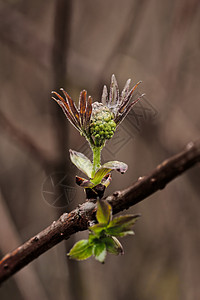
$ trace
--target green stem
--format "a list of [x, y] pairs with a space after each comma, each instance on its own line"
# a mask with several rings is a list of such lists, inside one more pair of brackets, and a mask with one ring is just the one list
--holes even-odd
[[94, 147], [96, 146], [92, 147], [93, 155], [93, 166], [92, 177], [94, 177], [96, 171], [101, 165], [101, 153], [102, 147]]

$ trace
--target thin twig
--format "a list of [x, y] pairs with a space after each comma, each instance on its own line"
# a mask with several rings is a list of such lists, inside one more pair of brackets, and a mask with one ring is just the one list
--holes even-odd
[[[66, 213], [61, 216], [57, 221], [55, 221], [48, 227], [39, 233], [24, 244], [5, 256], [0, 262], [0, 282], [2, 282], [11, 276], [46, 251], [62, 241], [64, 239], [68, 239], [73, 234], [79, 231], [82, 231], [87, 229], [90, 222], [95, 219], [96, 203], [87, 201], [68, 214]], [[163, 189], [166, 185], [168, 183], [181, 174], [199, 162], [200, 162], [200, 139], [195, 142], [190, 142], [185, 149], [185, 150], [177, 154], [166, 160], [156, 167], [156, 169], [149, 175], [139, 178], [138, 181], [126, 189], [115, 193], [111, 196], [105, 198], [112, 206], [114, 214], [136, 204], [144, 199], [158, 190]]]

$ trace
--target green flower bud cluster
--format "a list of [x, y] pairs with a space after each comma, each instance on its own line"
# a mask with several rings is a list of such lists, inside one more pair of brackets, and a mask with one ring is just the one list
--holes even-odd
[[90, 126], [89, 131], [90, 129], [90, 134], [93, 138], [95, 145], [99, 147], [104, 145], [105, 141], [110, 139], [113, 135], [116, 129], [116, 124], [114, 121], [114, 115], [109, 109], [109, 108], [98, 102], [94, 102], [92, 105], [92, 113]]

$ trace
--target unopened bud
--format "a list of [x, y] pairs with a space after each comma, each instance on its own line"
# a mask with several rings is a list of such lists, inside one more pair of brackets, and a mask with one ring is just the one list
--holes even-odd
[[105, 106], [101, 103], [97, 102], [93, 103], [93, 109], [91, 119], [90, 129], [90, 133], [94, 140], [95, 145], [98, 146], [102, 146], [105, 142], [106, 140], [110, 139], [113, 135], [116, 129], [116, 124], [113, 119], [114, 119], [114, 115], [113, 114], [109, 109], [109, 108]]

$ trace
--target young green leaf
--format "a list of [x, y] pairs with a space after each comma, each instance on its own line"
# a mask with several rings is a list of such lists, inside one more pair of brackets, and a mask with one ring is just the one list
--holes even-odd
[[93, 232], [96, 236], [100, 236], [103, 231], [105, 231], [106, 227], [106, 225], [104, 224], [98, 224], [100, 223], [96, 224], [90, 227], [89, 230]]
[[68, 254], [69, 257], [78, 260], [84, 260], [88, 258], [92, 255], [92, 246], [90, 245], [88, 240], [80, 240], [75, 244]]
[[101, 182], [105, 175], [107, 175], [110, 171], [114, 170], [118, 171], [123, 174], [124, 173], [125, 173], [128, 168], [127, 164], [123, 163], [124, 162], [114, 161], [110, 161], [101, 166], [97, 171], [94, 176], [91, 180], [94, 184], [99, 184]]
[[96, 242], [98, 242], [99, 238], [97, 235], [91, 232], [89, 234], [89, 238], [88, 239], [89, 243], [91, 246], [95, 245]]
[[132, 225], [133, 226], [140, 215], [124, 215], [126, 216], [121, 216], [113, 219], [108, 225], [106, 230], [107, 234], [114, 236], [124, 236], [128, 234], [134, 234], [134, 233], [131, 229]]
[[91, 180], [91, 182], [92, 182], [96, 185], [100, 183], [101, 183], [101, 182], [105, 176], [106, 175], [110, 172], [110, 169], [105, 168], [101, 168], [99, 169], [98, 169], [94, 176]]
[[130, 229], [130, 226], [134, 225], [137, 220], [140, 216], [139, 214], [135, 215], [128, 215], [120, 216], [115, 218], [110, 222], [108, 227], [119, 226], [123, 226], [128, 228], [129, 227]]
[[133, 230], [126, 230], [120, 231], [120, 228], [116, 229], [118, 228], [111, 228], [113, 229], [109, 229], [105, 232], [107, 232], [107, 234], [114, 236], [112, 237], [116, 236], [119, 237], [123, 237], [127, 235], [133, 235], [135, 234]]
[[100, 200], [100, 198], [97, 202], [97, 211], [96, 216], [97, 220], [100, 224], [104, 224], [106, 225], [110, 222], [112, 214], [112, 208], [110, 204], [108, 204], [108, 202], [104, 200]]
[[125, 163], [117, 161], [110, 161], [102, 165], [102, 168], [106, 168], [111, 170], [115, 170], [123, 174], [124, 173], [127, 171], [128, 167], [129, 166]]
[[106, 247], [105, 243], [99, 241], [99, 243], [95, 244], [93, 247], [93, 254], [95, 257], [95, 259], [102, 263], [104, 262], [106, 255]]
[[83, 154], [70, 149], [69, 151], [70, 153], [70, 158], [73, 164], [80, 170], [84, 173], [90, 178], [92, 178], [91, 177], [93, 166], [90, 160]]
[[105, 244], [106, 244], [106, 248], [109, 253], [117, 255], [122, 254], [124, 253], [123, 248], [121, 244], [116, 237], [106, 237], [102, 239]]

